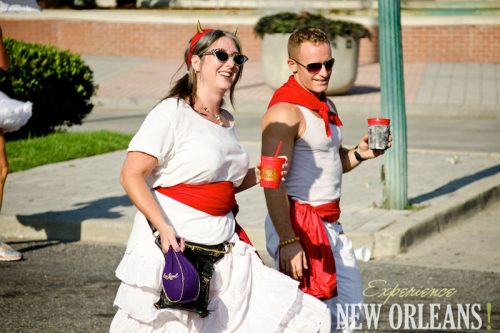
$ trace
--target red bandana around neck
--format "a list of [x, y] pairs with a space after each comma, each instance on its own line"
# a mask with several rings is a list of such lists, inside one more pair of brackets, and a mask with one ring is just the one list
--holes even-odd
[[188, 68], [191, 64], [191, 58], [193, 54], [194, 49], [198, 41], [205, 35], [210, 32], [214, 31], [214, 29], [202, 29], [202, 31], [195, 34], [190, 41], [189, 49], [187, 57], [187, 62]]
[[319, 98], [315, 95], [303, 88], [295, 79], [293, 75], [291, 75], [286, 83], [278, 89], [275, 92], [268, 106], [268, 109], [275, 104], [283, 102], [301, 105], [311, 110], [317, 111], [324, 120], [326, 133], [328, 137], [331, 137], [331, 131], [329, 123], [339, 126], [343, 125], [338, 115], [330, 110], [325, 93], [321, 94]]

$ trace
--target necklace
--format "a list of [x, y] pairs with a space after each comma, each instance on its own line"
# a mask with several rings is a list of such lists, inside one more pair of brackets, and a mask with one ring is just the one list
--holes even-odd
[[[215, 117], [217, 121], [220, 126], [224, 127], [224, 123], [221, 116], [221, 112], [220, 112], [216, 114], [215, 113]], [[204, 106], [202, 106], [204, 112], [199, 112], [195, 110], [198, 113], [203, 116], [208, 117], [209, 113], [208, 108]]]
[[221, 113], [216, 114], [215, 116], [217, 120], [219, 125], [224, 127], [224, 123], [221, 118]]

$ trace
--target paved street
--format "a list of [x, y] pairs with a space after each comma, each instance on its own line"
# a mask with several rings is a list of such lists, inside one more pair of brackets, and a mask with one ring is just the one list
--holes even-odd
[[[380, 332], [391, 328], [389, 311], [392, 306], [408, 304], [423, 304], [423, 324], [429, 322], [429, 303], [438, 304], [442, 312], [449, 303], [456, 318], [458, 304], [480, 304], [481, 310], [476, 309], [481, 318], [483, 330], [488, 323], [486, 312], [486, 303], [491, 303], [491, 332], [500, 331], [500, 255], [497, 244], [500, 234], [499, 229], [491, 227], [499, 220], [495, 218], [500, 215], [500, 201], [490, 205], [487, 209], [464, 221], [459, 225], [426, 241], [406, 254], [383, 261], [373, 261], [361, 264], [367, 297], [365, 302], [382, 304], [378, 328]], [[61, 243], [57, 241], [13, 242], [13, 246], [23, 251], [26, 259], [20, 262], [0, 262], [0, 311], [2, 315], [0, 332], [106, 332], [113, 315], [112, 301], [118, 285], [113, 272], [119, 261], [124, 250], [123, 246], [111, 246], [83, 243]], [[398, 288], [430, 288], [454, 290], [454, 294], [449, 297], [403, 297], [399, 294], [387, 300], [387, 293], [380, 288], [390, 288], [394, 292]], [[444, 315], [441, 311], [435, 322], [436, 325], [443, 322]], [[472, 325], [478, 325], [478, 320], [471, 314], [469, 320]], [[453, 331], [468, 331], [462, 322], [462, 328]]]

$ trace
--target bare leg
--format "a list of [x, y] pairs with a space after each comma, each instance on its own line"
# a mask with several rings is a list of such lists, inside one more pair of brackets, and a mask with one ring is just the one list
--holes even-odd
[[0, 129], [0, 211], [1, 211], [3, 199], [3, 193], [4, 187], [8, 173], [8, 164], [7, 155], [5, 147], [5, 140], [4, 136], [3, 131], [4, 130]]
[[[6, 151], [5, 146], [5, 140], [2, 128], [0, 130], [0, 211], [2, 206], [3, 194], [4, 187], [8, 172], [8, 164]], [[16, 251], [4, 242], [0, 241], [0, 261], [16, 261], [22, 259], [22, 255], [20, 252]]]

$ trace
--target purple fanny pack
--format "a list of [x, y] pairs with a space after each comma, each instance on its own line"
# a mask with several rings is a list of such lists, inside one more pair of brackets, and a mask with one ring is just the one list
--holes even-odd
[[[211, 278], [214, 271], [214, 266], [231, 248], [230, 243], [225, 242], [217, 245], [210, 245], [198, 244], [185, 241], [186, 246], [184, 252], [175, 252], [171, 246], [164, 255], [165, 261], [165, 265], [162, 274], [162, 289], [159, 299], [154, 305], [157, 309], [170, 308], [195, 312], [202, 318], [206, 317], [209, 313], [208, 309], [210, 285]], [[148, 222], [155, 238], [155, 242], [161, 251], [161, 242], [158, 231]]]
[[175, 252], [171, 246], [170, 247], [165, 255], [165, 266], [162, 275], [162, 284], [165, 295], [170, 302], [179, 303], [184, 303], [196, 300], [200, 292], [200, 279], [197, 271], [190, 261], [186, 258], [182, 252]]

